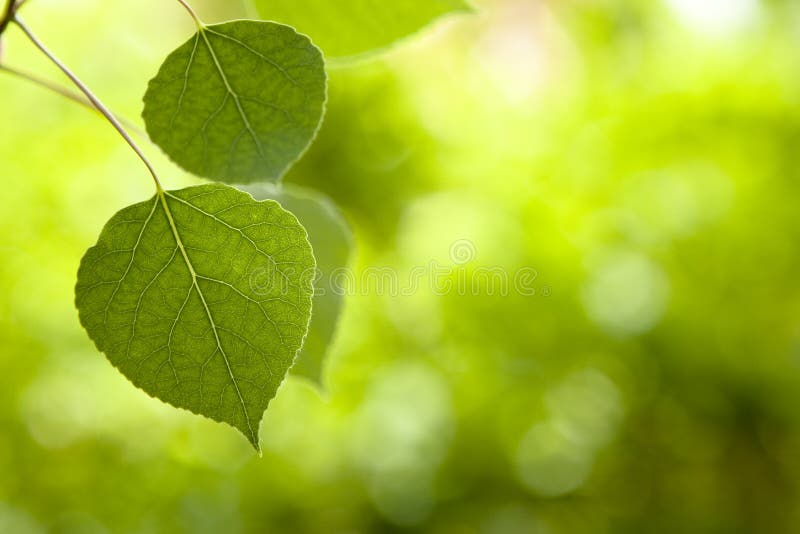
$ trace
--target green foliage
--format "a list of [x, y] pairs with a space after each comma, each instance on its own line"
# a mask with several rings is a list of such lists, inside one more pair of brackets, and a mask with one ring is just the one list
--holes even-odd
[[[293, 269], [315, 263], [313, 254], [299, 245], [296, 219], [285, 226], [271, 219], [261, 204], [243, 200], [227, 189], [191, 190], [175, 193], [158, 192], [152, 201], [126, 209], [110, 221], [97, 244], [83, 260], [76, 291], [81, 320], [96, 344], [125, 375], [147, 392], [170, 403], [228, 423], [240, 430], [258, 448], [258, 422], [289, 368], [321, 385], [324, 358], [335, 331], [343, 300], [330, 275], [348, 264], [352, 237], [340, 213], [327, 199], [314, 193], [271, 188], [262, 184], [249, 189], [259, 198], [273, 198], [295, 211], [307, 227], [320, 267], [313, 325], [299, 360], [294, 359], [309, 329], [311, 287], [281, 288], [281, 282], [302, 283], [312, 272], [283, 273], [283, 265]], [[203, 177], [231, 183], [277, 182], [313, 141], [322, 120], [327, 93], [327, 78], [322, 54], [307, 37], [280, 23], [241, 20], [206, 27], [192, 12], [199, 31], [167, 57], [145, 92], [143, 116], [150, 138], [184, 169]], [[468, 8], [461, 0], [403, 1], [393, 3], [353, 2], [345, 7], [322, 3], [269, 5], [274, 15], [318, 36], [332, 55], [350, 55], [382, 47], [448, 12]], [[271, 258], [291, 251], [291, 258]]]
[[311, 37], [315, 44], [321, 47], [329, 59], [355, 56], [387, 47], [396, 41], [417, 31], [439, 17], [449, 13], [471, 11], [465, 0], [345, 0], [338, 1], [323, 0], [253, 0], [257, 10], [263, 18], [289, 24]]
[[258, 181], [276, 181], [305, 150], [314, 137], [323, 116], [326, 93], [326, 76], [321, 53], [306, 37], [298, 34], [290, 27], [268, 22], [250, 21], [236, 21], [200, 28], [192, 38], [169, 55], [150, 84], [144, 98], [145, 107], [143, 114], [149, 135], [173, 160], [187, 170], [200, 176], [231, 183], [250, 183]]
[[[403, 288], [414, 268], [435, 262], [469, 278], [479, 268], [536, 268], [535, 296], [478, 292], [434, 294], [423, 280], [414, 295], [397, 296], [366, 287], [347, 295], [325, 369], [326, 395], [289, 373], [261, 422], [262, 461], [238, 431], [154, 399], [128, 383], [89, 340], [72, 305], [74, 276], [81, 257], [116, 209], [151, 197], [144, 173], [102, 123], [69, 102], [1, 72], [0, 177], [6, 180], [0, 217], [0, 533], [282, 534], [381, 533], [573, 534], [800, 533], [800, 283], [800, 213], [798, 1], [474, 0], [485, 16], [453, 19], [452, 30], [379, 61], [332, 72], [325, 122], [311, 148], [282, 180], [323, 190], [348, 216], [359, 248], [352, 274], [360, 280], [375, 267], [394, 269]], [[90, 75], [102, 98], [135, 115], [137, 93], [168, 51], [190, 36], [175, 4], [144, 2], [28, 2], [22, 15], [82, 74]], [[3, 63], [56, 81], [60, 78], [31, 54], [14, 24], [2, 35]], [[194, 183], [151, 147], [143, 147], [172, 190]], [[475, 260], [453, 267], [450, 245], [464, 238], [475, 244]], [[197, 9], [209, 20], [236, 1], [197, 0]]]
[[[276, 22], [241, 20], [208, 26], [202, 23], [186, 0], [178, 0], [197, 24], [196, 34], [167, 57], [145, 91], [143, 116], [149, 137], [177, 164], [197, 176], [223, 182], [245, 184], [260, 199], [272, 198], [296, 212], [302, 222], [273, 202], [262, 202], [229, 186], [209, 185], [165, 193], [155, 169], [113, 112], [15, 16], [22, 0], [8, 0], [0, 18], [0, 34], [14, 21], [37, 49], [50, 59], [83, 94], [74, 94], [47, 81], [3, 66], [8, 71], [69, 97], [100, 112], [135, 151], [154, 178], [157, 193], [150, 201], [130, 206], [113, 217], [81, 262], [74, 296], [81, 321], [99, 350], [136, 385], [156, 398], [238, 428], [258, 450], [258, 432], [263, 413], [289, 370], [322, 385], [323, 363], [342, 309], [342, 288], [335, 287], [337, 270], [347, 267], [353, 238], [340, 212], [326, 197], [300, 188], [272, 188], [317, 136], [325, 110], [328, 80], [322, 53], [306, 35]], [[447, 13], [471, 9], [463, 0], [398, 0], [392, 3], [353, 0], [341, 5], [309, 0], [302, 3], [277, 2], [269, 5], [270, 16], [296, 25], [322, 42], [332, 57], [349, 57], [385, 47]], [[313, 294], [317, 314], [309, 335]], [[315, 274], [315, 257], [308, 239], [312, 240], [320, 268]]]
[[95, 246], [88, 250], [81, 263], [76, 290], [76, 302], [82, 323], [97, 346], [126, 377], [148, 393], [171, 404], [234, 426], [258, 449], [258, 427], [265, 410], [302, 345], [310, 316], [314, 259], [303, 228], [292, 215], [272, 201], [257, 202], [247, 194], [223, 185], [204, 185], [171, 192], [159, 192], [153, 199], [123, 209], [108, 222]]
[[344, 292], [347, 288], [341, 278], [342, 270], [348, 267], [353, 247], [352, 233], [342, 214], [328, 197], [302, 187], [287, 185], [277, 188], [268, 184], [246, 186], [244, 190], [250, 193], [257, 199], [274, 199], [294, 214], [305, 228], [315, 256], [317, 269], [313, 302], [313, 315], [303, 347], [291, 371], [294, 375], [303, 376], [322, 386], [323, 382], [323, 364], [338, 323]]

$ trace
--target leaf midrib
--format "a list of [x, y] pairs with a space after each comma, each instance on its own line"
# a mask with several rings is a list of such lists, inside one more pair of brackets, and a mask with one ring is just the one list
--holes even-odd
[[[220, 76], [228, 92], [232, 97], [239, 113], [246, 128], [253, 140], [258, 151], [259, 155], [263, 160], [266, 157], [261, 142], [251, 124], [242, 106], [238, 95], [233, 89], [225, 73], [212, 45], [206, 35], [207, 27], [202, 27], [199, 31], [207, 47]], [[220, 35], [216, 32], [212, 32], [218, 35]]]
[[198, 276], [188, 256], [177, 228], [174, 218], [166, 200], [167, 193], [162, 190], [158, 190], [157, 195], [167, 217], [174, 238], [192, 278], [192, 283], [200, 298], [214, 335], [218, 350], [224, 361], [225, 365], [242, 407], [243, 413], [250, 435], [250, 439], [254, 446], [260, 450], [257, 436], [253, 430], [252, 426], [245, 402], [236, 379], [233, 373], [230, 362], [222, 346], [217, 327], [205, 298], [197, 282]]

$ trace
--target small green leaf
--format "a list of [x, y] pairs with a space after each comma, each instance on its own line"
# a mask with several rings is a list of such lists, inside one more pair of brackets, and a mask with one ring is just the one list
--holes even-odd
[[305, 231], [296, 218], [273, 201], [256, 202], [250, 195], [224, 185], [207, 185], [160, 193], [148, 201], [130, 206], [117, 213], [105, 226], [96, 245], [88, 250], [80, 264], [75, 300], [81, 322], [96, 345], [125, 376], [147, 393], [173, 405], [234, 426], [258, 449], [258, 428], [264, 412], [292, 364], [306, 334], [311, 313], [314, 258]]
[[355, 56], [384, 48], [426, 26], [440, 16], [457, 11], [467, 12], [473, 10], [464, 0], [258, 0], [253, 0], [261, 17], [291, 25], [312, 38], [315, 44], [323, 50], [328, 58], [341, 58]]
[[320, 52], [308, 39], [287, 26], [269, 22], [236, 21], [202, 28], [187, 42], [169, 55], [145, 93], [143, 115], [149, 136], [177, 163], [188, 171], [207, 178], [230, 183], [250, 183], [258, 181], [277, 181], [301, 155], [313, 140], [323, 116], [327, 82], [323, 58]]
[[292, 212], [306, 229], [314, 252], [317, 268], [313, 306], [314, 311], [306, 340], [291, 371], [292, 374], [305, 377], [322, 386], [322, 374], [324, 361], [336, 330], [346, 288], [340, 275], [348, 266], [353, 248], [352, 233], [342, 214], [328, 197], [301, 187], [285, 184], [278, 188], [269, 184], [258, 184], [243, 188], [257, 199], [272, 199], [278, 201], [283, 207]]

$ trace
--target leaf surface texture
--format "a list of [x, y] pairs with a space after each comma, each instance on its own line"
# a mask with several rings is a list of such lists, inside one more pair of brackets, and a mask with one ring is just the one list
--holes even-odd
[[81, 262], [76, 289], [76, 302], [81, 322], [96, 345], [127, 378], [149, 394], [171, 404], [234, 426], [258, 449], [258, 428], [264, 412], [301, 348], [311, 314], [312, 284], [315, 262], [305, 231], [294, 216], [274, 201], [257, 202], [249, 195], [225, 185], [206, 185], [159, 193], [150, 200], [122, 209], [106, 224], [96, 245], [88, 250]]
[[174, 161], [188, 171], [207, 178], [230, 183], [250, 183], [258, 181], [277, 181], [307, 148], [315, 136], [323, 116], [327, 81], [322, 55], [308, 38], [281, 24], [256, 21], [235, 21], [205, 27], [167, 57], [156, 76], [151, 80], [145, 95], [143, 116], [148, 134]]

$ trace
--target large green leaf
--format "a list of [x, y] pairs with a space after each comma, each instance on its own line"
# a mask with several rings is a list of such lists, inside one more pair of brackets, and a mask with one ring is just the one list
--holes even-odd
[[328, 58], [338, 58], [355, 56], [387, 47], [396, 41], [417, 31], [442, 15], [452, 12], [472, 10], [464, 0], [253, 0], [260, 17], [291, 25], [311, 37], [316, 45], [320, 47]]
[[287, 26], [270, 22], [236, 21], [222, 24], [202, 27], [191, 39], [169, 55], [145, 93], [143, 115], [149, 135], [173, 160], [187, 170], [200, 176], [231, 183], [247, 183], [278, 180], [306, 149], [315, 136], [323, 115], [327, 81], [322, 54], [308, 39]]
[[341, 280], [337, 283], [337, 273], [348, 267], [353, 247], [352, 232], [340, 211], [328, 197], [304, 188], [287, 184], [277, 187], [270, 184], [257, 184], [243, 188], [257, 199], [274, 199], [295, 215], [308, 232], [308, 237], [313, 249], [317, 267], [313, 305], [314, 312], [304, 345], [291, 371], [292, 374], [305, 377], [322, 386], [323, 364], [336, 330], [346, 287], [340, 287]]
[[258, 449], [258, 428], [264, 412], [294, 360], [306, 334], [311, 313], [314, 258], [305, 231], [296, 218], [273, 201], [255, 201], [250, 195], [224, 185], [206, 185], [169, 192], [161, 192], [150, 200], [121, 210], [108, 222], [95, 246], [89, 249], [81, 262], [76, 289], [76, 302], [81, 322], [100, 351], [133, 383], [151, 395], [173, 405], [234, 426]]

